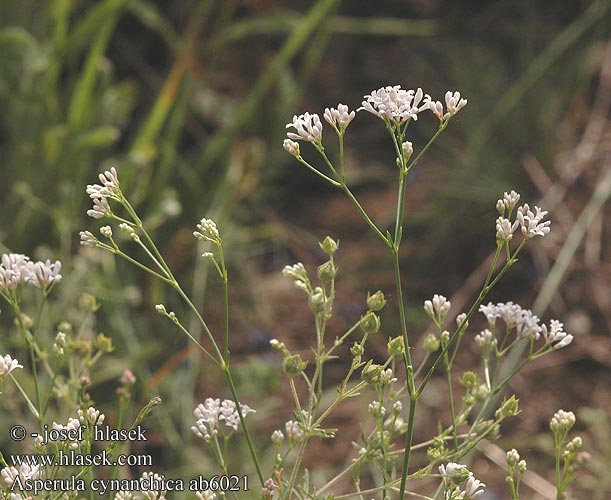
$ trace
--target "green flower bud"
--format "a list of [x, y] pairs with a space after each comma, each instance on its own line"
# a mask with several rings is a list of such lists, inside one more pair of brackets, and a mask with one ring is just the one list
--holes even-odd
[[402, 357], [405, 351], [404, 342], [402, 337], [398, 336], [390, 339], [387, 344], [387, 349], [389, 357]]
[[334, 254], [337, 250], [339, 246], [339, 241], [335, 241], [330, 236], [326, 236], [323, 241], [319, 243], [321, 250], [326, 254], [330, 256]]
[[362, 356], [364, 352], [364, 348], [362, 344], [358, 342], [355, 342], [353, 346], [350, 348], [350, 352], [354, 355], [352, 356], [358, 357]]
[[426, 352], [431, 353], [435, 352], [439, 349], [440, 345], [440, 340], [434, 333], [430, 332], [424, 336], [422, 343], [423, 343], [423, 347]]
[[508, 400], [504, 400], [500, 408], [496, 411], [495, 416], [498, 419], [502, 417], [509, 417], [517, 415], [519, 412], [519, 402], [513, 394]]
[[361, 378], [367, 383], [371, 385], [379, 384], [380, 380], [380, 376], [382, 372], [383, 368], [382, 366], [377, 364], [373, 364], [372, 360], [370, 360], [363, 369], [361, 374]]
[[318, 267], [318, 277], [324, 282], [330, 282], [335, 278], [337, 269], [335, 265], [331, 261], [327, 261]]
[[471, 388], [475, 387], [478, 382], [477, 376], [474, 372], [470, 371], [466, 371], [463, 375], [460, 380], [461, 385], [467, 389], [471, 389]]
[[379, 317], [373, 311], [368, 311], [365, 316], [361, 317], [360, 324], [361, 328], [365, 334], [370, 334], [375, 333], [379, 331], [381, 325], [381, 321]]
[[103, 333], [99, 333], [95, 341], [95, 345], [101, 352], [108, 353], [113, 351], [112, 340], [110, 337], [106, 337]]
[[283, 369], [288, 375], [293, 376], [301, 374], [305, 369], [308, 363], [303, 361], [300, 354], [294, 354], [296, 355], [291, 355], [285, 358], [283, 364]]
[[367, 305], [370, 311], [378, 311], [384, 308], [386, 304], [386, 301], [383, 292], [377, 291], [371, 296], [368, 291], [367, 301]]
[[481, 384], [474, 390], [473, 394], [475, 398], [475, 400], [479, 402], [483, 402], [489, 394], [489, 390], [488, 388], [485, 384]]
[[84, 310], [88, 312], [96, 312], [100, 308], [100, 304], [98, 303], [96, 298], [94, 295], [87, 293], [83, 293], [79, 298], [79, 307]]

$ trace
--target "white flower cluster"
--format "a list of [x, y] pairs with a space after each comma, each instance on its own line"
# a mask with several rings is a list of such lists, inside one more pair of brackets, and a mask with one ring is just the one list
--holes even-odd
[[[77, 431], [81, 426], [81, 421], [78, 419], [70, 417], [66, 425], [59, 424], [55, 422], [52, 423], [52, 429], [62, 431], [62, 430]], [[78, 446], [78, 441], [72, 441], [67, 445], [72, 449], [76, 449]]]
[[562, 432], [567, 432], [575, 425], [576, 419], [574, 413], [570, 411], [565, 411], [560, 408], [554, 415], [550, 422], [550, 427], [553, 432], [564, 431]]
[[527, 203], [517, 208], [515, 220], [511, 222], [511, 216], [515, 207], [520, 199], [520, 195], [513, 190], [509, 193], [505, 192], [502, 198], [497, 201], [496, 207], [500, 215], [496, 221], [496, 236], [498, 241], [508, 242], [513, 238], [513, 234], [519, 226], [525, 238], [529, 239], [535, 236], [544, 236], [550, 232], [550, 221], [543, 221], [543, 218], [549, 213], [536, 206], [534, 207], [535, 211], [534, 214]]
[[2, 254], [0, 261], [0, 291], [10, 292], [16, 289], [20, 284], [25, 283], [32, 285], [38, 288], [44, 288], [54, 284], [60, 282], [62, 278], [60, 261], [51, 262], [51, 260], [32, 262], [28, 256], [21, 254]]
[[40, 470], [38, 465], [30, 465], [24, 463], [17, 467], [13, 466], [9, 466], [4, 468], [0, 471], [0, 475], [10, 491], [14, 483], [18, 476], [20, 483], [25, 484], [26, 480], [35, 480], [41, 478]]
[[[190, 428], [197, 436], [208, 442], [219, 433], [220, 422], [224, 421], [226, 426], [234, 431], [238, 430], [240, 420], [236, 405], [233, 400], [223, 400], [221, 403], [220, 399], [207, 398], [203, 404], [199, 404], [194, 411], [196, 419], [195, 425]], [[256, 411], [246, 405], [240, 403], [240, 408], [244, 417]]]
[[311, 294], [313, 290], [305, 267], [301, 261], [293, 265], [286, 265], [283, 269], [282, 274], [286, 277], [292, 278], [297, 289], [301, 290], [307, 294]]
[[476, 337], [476, 342], [480, 347], [491, 343], [497, 319], [502, 319], [508, 329], [515, 329], [518, 338], [524, 338], [529, 337], [536, 341], [540, 336], [542, 334], [545, 341], [552, 349], [558, 349], [568, 346], [572, 341], [574, 337], [563, 331], [563, 324], [556, 320], [551, 320], [549, 328], [546, 324], [540, 325], [540, 319], [529, 310], [523, 308], [518, 304], [512, 302], [492, 304], [491, 302], [486, 305], [481, 305], [479, 309], [487, 318], [489, 325], [489, 330], [485, 330]]
[[[461, 97], [459, 92], [448, 91], [445, 95], [445, 112], [443, 104], [439, 101], [434, 101], [428, 94], [424, 94], [421, 88], [408, 90], [402, 89], [400, 85], [382, 87], [364, 96], [361, 107], [357, 111], [363, 110], [375, 115], [388, 123], [398, 127], [413, 119], [417, 120], [419, 112], [430, 110], [443, 123], [460, 111], [467, 104], [467, 100]], [[283, 143], [284, 149], [290, 154], [296, 157], [300, 157], [300, 147], [296, 141], [300, 140], [313, 143], [320, 148], [322, 144], [323, 124], [318, 114], [306, 112], [300, 115], [294, 115], [291, 123], [286, 124], [286, 128], [292, 128], [296, 131], [287, 132], [287, 138]], [[355, 116], [355, 111], [350, 111], [347, 105], [341, 103], [335, 108], [326, 108], [323, 117], [335, 130], [338, 134], [342, 135]]]
[[[439, 466], [439, 471], [443, 478], [444, 483], [446, 486], [446, 496], [443, 498], [454, 500], [474, 500], [482, 496], [484, 493], [485, 484], [475, 478], [473, 474], [464, 465], [455, 463], [447, 463], [449, 464]], [[463, 489], [460, 488], [463, 484]]]
[[355, 112], [353, 111], [350, 112], [348, 106], [340, 103], [337, 108], [326, 108], [323, 117], [338, 133], [342, 133], [348, 126], [355, 116]]
[[196, 227], [197, 227], [198, 231], [194, 231], [193, 234], [197, 239], [208, 241], [215, 243], [220, 242], [220, 235], [216, 223], [212, 219], [202, 218]]
[[101, 425], [105, 419], [105, 415], [98, 410], [93, 407], [89, 407], [86, 411], [81, 410], [83, 409], [78, 409], [77, 413], [79, 418], [79, 421], [83, 424], [89, 424], [93, 426], [97, 425]]
[[1, 380], [14, 370], [18, 368], [23, 368], [16, 359], [13, 359], [8, 353], [4, 357], [0, 357], [0, 380]]
[[446, 297], [442, 295], [435, 294], [431, 300], [426, 300], [424, 303], [424, 310], [428, 316], [440, 326], [442, 326], [446, 316], [451, 306], [450, 301], [446, 299]]
[[105, 217], [111, 213], [110, 207], [107, 198], [111, 198], [118, 199], [120, 195], [120, 190], [118, 176], [114, 166], [109, 171], [99, 174], [99, 179], [101, 184], [97, 184], [87, 185], [86, 192], [93, 201], [93, 208], [87, 211], [87, 215], [93, 218], [98, 219]]
[[308, 141], [306, 142], [320, 143], [322, 140], [323, 127], [320, 118], [317, 114], [311, 114], [308, 112], [298, 116], [294, 114], [292, 122], [286, 125], [286, 128], [294, 127], [296, 133], [288, 131], [287, 136], [290, 139]]
[[[140, 490], [120, 490], [115, 496], [115, 500], [165, 500], [166, 498], [167, 490], [163, 489], [166, 484], [165, 476], [160, 475], [152, 472], [144, 472], [139, 479]], [[216, 497], [202, 497], [205, 499], [213, 499]], [[196, 493], [197, 497], [200, 498], [199, 493]]]
[[427, 95], [423, 102], [424, 93], [420, 87], [416, 90], [408, 90], [402, 89], [400, 85], [383, 87], [364, 96], [365, 100], [362, 103], [362, 107], [357, 110], [364, 110], [392, 123], [396, 125], [400, 125], [412, 119], [417, 120], [419, 112], [429, 109], [430, 96]]

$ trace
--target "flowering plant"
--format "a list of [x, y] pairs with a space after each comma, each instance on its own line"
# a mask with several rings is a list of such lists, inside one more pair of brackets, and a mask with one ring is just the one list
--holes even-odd
[[[281, 339], [273, 339], [270, 345], [282, 355], [282, 367], [291, 398], [292, 416], [271, 434], [272, 457], [264, 457], [259, 448], [264, 440], [250, 429], [254, 410], [240, 399], [229, 348], [230, 324], [229, 271], [225, 257], [221, 230], [212, 219], [202, 217], [192, 235], [207, 250], [202, 253], [222, 282], [224, 310], [221, 333], [215, 332], [183, 289], [121, 187], [115, 167], [99, 175], [100, 184], [86, 186], [93, 205], [87, 214], [109, 222], [100, 228], [101, 238], [86, 230], [80, 233], [81, 245], [105, 250], [130, 262], [176, 291], [196, 318], [207, 342], [201, 341], [180, 315], [157, 303], [156, 312], [168, 319], [224, 376], [231, 399], [210, 397], [194, 408], [193, 434], [213, 456], [220, 474], [230, 476], [230, 439], [245, 439], [252, 462], [254, 498], [330, 500], [349, 497], [391, 499], [403, 499], [429, 477], [438, 487], [422, 497], [450, 500], [483, 498], [485, 486], [466, 465], [469, 456], [483, 439], [495, 439], [504, 420], [519, 413], [518, 399], [509, 395], [499, 403], [498, 398], [514, 375], [530, 362], [569, 345], [573, 338], [556, 319], [545, 325], [530, 311], [513, 302], [483, 303], [532, 239], [545, 236], [551, 229], [546, 210], [519, 203], [521, 196], [514, 191], [504, 193], [495, 205], [498, 215], [494, 228], [496, 250], [481, 289], [467, 310], [456, 315], [455, 325], [447, 319], [453, 304], [443, 295], [435, 293], [423, 306], [435, 329], [423, 338], [420, 347], [409, 330], [400, 257], [409, 173], [468, 102], [457, 92], [447, 91], [444, 104], [421, 91], [387, 85], [365, 96], [360, 109], [380, 119], [389, 134], [396, 158], [397, 176], [397, 203], [393, 226], [381, 228], [370, 216], [349, 187], [344, 158], [344, 137], [356, 113], [343, 104], [325, 110], [322, 117], [338, 138], [338, 162], [333, 162], [323, 142], [323, 123], [318, 115], [308, 112], [293, 117], [283, 147], [296, 160], [326, 182], [343, 192], [392, 258], [397, 311], [400, 334], [387, 336], [384, 358], [373, 357], [367, 348], [370, 337], [382, 335], [382, 319], [388, 304], [383, 291], [370, 292], [364, 302], [364, 314], [353, 318], [351, 326], [329, 340], [330, 321], [334, 313], [339, 242], [328, 236], [319, 243], [325, 258], [314, 274], [302, 262], [285, 266], [282, 272], [304, 296], [311, 312], [314, 331], [312, 353], [306, 360]], [[308, 447], [313, 440], [335, 438], [338, 430], [328, 426], [329, 416], [348, 399], [363, 398], [369, 415], [350, 463], [337, 474], [324, 476], [320, 482], [312, 480], [303, 463]], [[59, 262], [31, 263], [26, 256], [4, 255], [0, 269], [0, 291], [20, 319], [20, 288], [24, 282], [36, 286], [45, 298], [61, 279]], [[437, 434], [419, 443], [415, 441], [419, 402], [433, 377], [440, 371], [447, 382], [448, 420], [439, 422]], [[561, 410], [555, 415], [551, 426], [555, 441], [558, 496], [567, 490], [581, 441], [577, 438], [565, 444], [575, 416]], [[457, 375], [454, 362], [479, 311], [484, 316], [488, 326], [472, 336], [474, 345], [479, 350], [481, 365]], [[77, 416], [64, 425], [54, 423], [55, 428], [66, 432], [84, 427], [90, 432], [106, 418], [81, 396]], [[0, 381], [8, 376], [16, 384], [42, 427], [45, 407], [36, 388], [36, 400], [32, 402], [11, 372], [23, 366], [8, 354], [0, 360]], [[409, 141], [410, 126], [428, 111], [438, 120], [437, 130], [421, 148]], [[508, 482], [512, 498], [518, 499], [520, 481], [527, 466], [515, 449], [507, 452]], [[17, 468], [5, 462], [2, 477], [11, 492], [19, 478], [48, 476], [49, 471]], [[345, 356], [344, 373], [331, 398], [325, 390], [327, 364], [339, 356]], [[199, 489], [196, 494], [199, 499], [243, 497], [222, 489]], [[29, 341], [32, 370], [41, 359], [37, 344], [24, 323], [22, 332]], [[138, 259], [114, 233], [118, 229], [142, 251], [147, 259]], [[320, 158], [321, 166], [303, 158], [300, 141], [311, 145]], [[57, 333], [53, 349], [59, 357], [69, 345], [65, 332]], [[122, 397], [128, 397], [134, 381], [128, 372], [122, 378]], [[154, 398], [134, 420], [135, 427], [159, 401]], [[167, 490], [159, 488], [145, 498], [164, 498]], [[89, 446], [87, 439], [64, 443], [68, 447]], [[140, 493], [121, 492], [115, 498], [141, 498]], [[518, 354], [526, 347], [517, 365], [510, 362], [510, 353]], [[155, 481], [158, 475], [144, 471], [142, 481]], [[459, 400], [453, 385], [458, 379], [464, 391]], [[101, 338], [100, 349], [109, 352], [112, 348]], [[349, 490], [341, 480], [352, 477]], [[91, 468], [84, 467], [79, 474], [91, 473]]]

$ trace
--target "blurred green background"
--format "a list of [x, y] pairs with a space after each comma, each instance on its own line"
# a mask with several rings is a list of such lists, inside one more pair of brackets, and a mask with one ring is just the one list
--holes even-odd
[[[242, 392], [260, 404], [259, 422], [280, 411], [279, 379], [270, 365], [269, 338], [287, 336], [295, 349], [307, 349], [307, 311], [278, 275], [284, 265], [298, 260], [317, 265], [317, 242], [328, 234], [341, 239], [340, 268], [345, 275], [338, 313], [349, 322], [359, 315], [366, 290], [393, 291], [384, 251], [346, 201], [299, 166], [281, 147], [286, 123], [305, 110], [318, 113], [341, 102], [357, 109], [365, 93], [384, 85], [421, 88], [439, 100], [448, 89], [460, 91], [470, 102], [410, 177], [404, 268], [414, 335], [427, 328], [420, 304], [436, 292], [463, 302], [474, 294], [478, 267], [493, 247], [494, 201], [506, 190], [515, 189], [553, 213], [555, 237], [529, 251], [493, 299], [539, 304], [539, 315], [558, 317], [577, 338], [569, 354], [559, 353], [555, 366], [533, 368], [537, 381], [519, 378], [513, 388], [525, 401], [536, 396], [539, 406], [520, 423], [533, 436], [558, 408], [593, 407], [592, 422], [609, 421], [611, 291], [608, 192], [596, 190], [609, 166], [611, 71], [611, 0], [583, 1], [320, 0], [316, 1], [242, 0], [180, 0], [32, 1], [0, 0], [0, 250], [62, 260], [64, 279], [47, 318], [50, 339], [56, 323], [69, 316], [83, 290], [95, 294], [102, 305], [92, 329], [111, 335], [118, 349], [100, 371], [93, 393], [98, 402], [113, 400], [112, 381], [129, 365], [139, 377], [139, 399], [144, 402], [157, 393], [169, 402], [158, 414], [160, 464], [187, 468], [185, 441], [189, 442], [193, 406], [208, 396], [226, 396], [213, 369], [187, 348], [187, 342], [153, 311], [159, 301], [180, 312], [185, 310], [174, 295], [133, 268], [108, 256], [78, 248], [78, 230], [96, 231], [100, 224], [84, 215], [90, 204], [84, 185], [96, 182], [97, 173], [116, 165], [124, 189], [154, 235], [168, 261], [214, 326], [222, 320], [219, 286], [199, 261], [191, 231], [203, 216], [217, 220], [228, 253], [232, 291], [232, 351], [239, 362]], [[346, 137], [349, 183], [381, 227], [390, 226], [396, 189], [394, 160], [384, 128], [369, 116], [358, 115]], [[611, 468], [611, 436], [591, 440], [591, 474], [582, 476], [580, 486], [602, 500], [611, 489], [608, 480], [590, 479]], [[434, 132], [435, 120], [423, 117], [412, 130], [416, 149]], [[2, 329], [10, 329], [8, 314], [1, 315]], [[388, 334], [393, 333], [392, 313], [388, 313]], [[559, 280], [545, 281], [552, 268]], [[578, 219], [590, 207], [592, 218]], [[598, 437], [601, 430], [583, 429]], [[279, 423], [291, 417], [280, 412]]]

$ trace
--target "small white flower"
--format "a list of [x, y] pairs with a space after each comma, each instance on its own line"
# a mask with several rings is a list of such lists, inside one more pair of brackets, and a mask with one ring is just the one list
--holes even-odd
[[308, 142], [319, 143], [322, 141], [322, 134], [323, 128], [319, 115], [307, 113], [298, 116], [294, 115], [292, 123], [287, 124], [286, 128], [294, 127], [297, 133], [289, 132], [287, 134], [288, 138], [296, 140], [303, 140]]
[[17, 368], [23, 368], [16, 359], [13, 359], [8, 353], [4, 357], [0, 357], [0, 379], [2, 379]]
[[496, 305], [490, 302], [486, 305], [481, 304], [478, 310], [483, 313], [486, 317], [488, 321], [490, 329], [494, 330], [496, 319], [500, 317], [499, 311]]
[[100, 233], [104, 236], [108, 238], [110, 238], [113, 236], [112, 227], [107, 225], [100, 228]]
[[287, 138], [288, 139], [284, 139], [283, 143], [283, 147], [287, 152], [293, 156], [297, 157], [300, 156], [300, 147], [298, 142], [297, 144], [297, 142]]
[[542, 211], [539, 207], [535, 206], [535, 213], [532, 212], [528, 204], [524, 204], [523, 206], [519, 207], [516, 216], [517, 220], [521, 227], [522, 232], [527, 238], [531, 238], [535, 236], [543, 236], [550, 232], [550, 227], [551, 222], [549, 221], [542, 222], [543, 218], [549, 212], [545, 211]]
[[214, 243], [220, 242], [220, 235], [216, 223], [212, 219], [202, 218], [200, 222], [196, 226], [199, 231], [196, 231], [192, 234], [198, 239], [210, 241]]
[[[237, 431], [240, 421], [235, 402], [231, 400], [225, 400], [221, 403], [220, 399], [207, 398], [204, 403], [197, 406], [194, 411], [196, 419], [195, 425], [190, 428], [197, 436], [209, 442], [214, 436], [218, 435], [218, 428], [221, 420], [223, 420], [226, 426], [231, 428], [233, 431]], [[245, 404], [239, 404], [244, 418], [250, 413], [256, 412]]]
[[27, 464], [22, 464], [17, 467], [13, 466], [5, 467], [0, 471], [0, 475], [4, 480], [8, 487], [11, 488], [18, 475], [22, 485], [27, 480], [34, 480], [40, 478], [40, 471], [38, 465], [31, 466]]
[[326, 108], [323, 116], [326, 121], [339, 132], [343, 132], [354, 118], [355, 116], [355, 111], [350, 112], [348, 106], [340, 103], [337, 108]]

